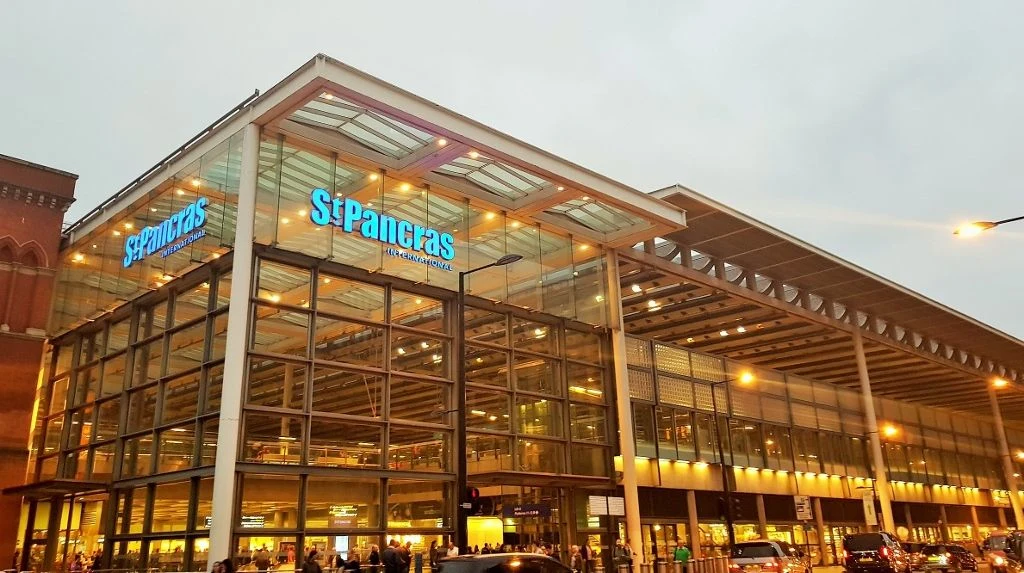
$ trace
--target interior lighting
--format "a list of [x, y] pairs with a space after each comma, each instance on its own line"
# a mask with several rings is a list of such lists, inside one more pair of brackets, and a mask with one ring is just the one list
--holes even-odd
[[324, 284], [329, 284], [331, 283], [331, 279], [329, 277], [326, 277], [322, 279]]
[[476, 151], [470, 151], [468, 154], [468, 156], [472, 159], [476, 159], [479, 157], [479, 153]]
[[652, 299], [648, 301], [648, 307], [651, 308], [656, 308], [659, 306], [655, 300]]
[[201, 185], [201, 180], [198, 178], [193, 178], [191, 181], [192, 186], [197, 188]]
[[892, 437], [896, 436], [899, 432], [898, 428], [891, 424], [885, 424], [883, 428], [883, 432], [884, 436], [888, 437]]
[[999, 377], [995, 377], [991, 382], [992, 387], [997, 389], [1004, 388], [1010, 383], [1006, 379]]
[[703, 469], [708, 467], [708, 463], [706, 462], [700, 461], [702, 462], [698, 462], [695, 464], [697, 468]]
[[399, 347], [396, 352], [400, 355], [404, 355], [406, 352], [403, 347]]
[[85, 258], [84, 254], [80, 253], [75, 253], [73, 256], [73, 261], [79, 263], [84, 262]]
[[400, 190], [404, 192], [406, 192], [410, 190], [412, 186], [408, 183], [402, 183], [400, 186]]
[[379, 179], [379, 174], [377, 173], [372, 173], [368, 176], [371, 181], [375, 181]]
[[746, 332], [746, 328], [744, 326], [740, 326], [736, 328], [737, 333], [744, 333]]
[[150, 211], [155, 213], [156, 211], [157, 213], [158, 209], [154, 207], [152, 207], [151, 206]]
[[692, 343], [696, 340], [692, 337], [688, 337], [686, 340], [687, 343]]
[[125, 222], [127, 223], [124, 223], [124, 228], [129, 230], [133, 228], [133, 223], [129, 222]]
[[488, 418], [489, 421], [493, 422], [497, 420], [498, 419], [496, 415], [490, 415]]
[[323, 97], [325, 99], [329, 100], [333, 100], [333, 94], [325, 92], [320, 96]]
[[588, 196], [585, 196], [581, 197], [581, 200], [585, 201], [589, 201], [590, 199], [590, 197]]
[[424, 349], [430, 348], [428, 342], [425, 341], [421, 343], [421, 347]]
[[511, 224], [512, 228], [518, 228], [520, 225], [519, 221], [512, 221]]
[[1024, 451], [1020, 450], [1018, 450], [1015, 455], [1018, 460], [1024, 460]]
[[300, 217], [304, 217], [307, 215], [307, 211], [305, 209], [301, 209], [297, 212]]
[[281, 298], [280, 294], [276, 293], [270, 293], [266, 296], [268, 300], [274, 303], [276, 303], [280, 302]]
[[448, 141], [446, 139], [442, 138], [437, 141], [438, 146], [442, 147], [447, 145]]
[[161, 276], [162, 280], [163, 280], [168, 282], [172, 280], [174, 277], [168, 274], [164, 274]]
[[177, 195], [181, 196], [185, 194], [185, 191], [182, 189], [177, 189], [176, 192]]
[[604, 301], [604, 299], [603, 295], [596, 295], [595, 297], [595, 301], [600, 303]]
[[202, 283], [202, 288], [204, 289], [208, 289], [210, 288], [210, 284], [209, 282], [206, 282]]
[[641, 287], [637, 284], [633, 284], [631, 287], [631, 291], [634, 293], [642, 293], [643, 291], [642, 287]]
[[493, 220], [496, 216], [496, 214], [492, 212], [488, 212], [487, 214], [486, 212], [485, 219], [488, 220]]
[[98, 245], [97, 244], [93, 244], [92, 247], [93, 249], [97, 249], [98, 247]]
[[721, 330], [719, 333], [721, 337], [727, 337], [729, 334], [727, 330]]
[[423, 300], [420, 298], [416, 298], [414, 302], [418, 305], [418, 304], [422, 304]]
[[486, 416], [486, 412], [481, 410], [471, 410], [472, 415], [482, 416]]
[[585, 251], [589, 249], [589, 245], [585, 244], [581, 244], [579, 247], [580, 252], [581, 251]]
[[557, 191], [561, 191], [560, 192], [565, 190], [565, 187], [563, 186], [558, 186], [557, 189]]
[[738, 380], [741, 384], [747, 385], [753, 382], [755, 378], [754, 374], [750, 370], [744, 371], [739, 375]]

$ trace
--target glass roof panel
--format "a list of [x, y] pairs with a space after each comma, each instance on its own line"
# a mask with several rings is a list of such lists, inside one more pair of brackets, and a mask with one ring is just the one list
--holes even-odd
[[324, 92], [291, 114], [290, 119], [298, 123], [336, 131], [371, 149], [397, 159], [402, 158], [433, 142], [434, 136], [421, 130], [345, 100], [336, 95]]
[[482, 156], [478, 155], [474, 157], [460, 157], [436, 169], [437, 173], [453, 177], [461, 178], [490, 193], [506, 199], [514, 200], [522, 198], [552, 185], [550, 182], [520, 169]]
[[549, 214], [565, 218], [599, 233], [612, 233], [626, 229], [637, 228], [642, 229], [650, 226], [649, 222], [641, 218], [626, 212], [614, 206], [597, 202], [589, 198], [576, 198], [556, 205], [545, 211]]

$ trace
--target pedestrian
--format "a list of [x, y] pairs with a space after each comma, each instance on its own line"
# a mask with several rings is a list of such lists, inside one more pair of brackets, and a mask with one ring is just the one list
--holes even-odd
[[589, 537], [587, 537], [580, 551], [582, 556], [584, 566], [583, 573], [592, 573], [595, 569], [593, 565], [596, 558], [595, 552], [591, 547]]
[[409, 573], [412, 559], [411, 541], [407, 541], [405, 545], [399, 548], [399, 553], [401, 559], [399, 573]]
[[624, 543], [621, 538], [616, 540], [616, 544], [613, 550], [613, 562], [617, 565], [627, 565], [632, 568], [634, 554], [629, 544], [628, 538]]
[[570, 545], [570, 559], [569, 565], [572, 570], [577, 573], [583, 573], [585, 565], [584, 566], [585, 561], [578, 545]]
[[437, 567], [438, 555], [438, 544], [436, 539], [431, 541], [428, 552], [428, 559], [430, 568], [432, 572], [436, 571]]
[[265, 545], [264, 545], [252, 555], [252, 560], [255, 565], [257, 570], [261, 572], [265, 572], [269, 569], [271, 556]]
[[456, 557], [459, 555], [459, 549], [452, 540], [451, 542], [450, 540], [446, 556], [449, 558]]
[[681, 563], [684, 570], [688, 568], [688, 563], [691, 557], [691, 553], [689, 549], [678, 536], [676, 539], [676, 548], [673, 556], [675, 562]]
[[375, 544], [371, 546], [370, 553], [368, 559], [370, 565], [371, 565], [370, 569], [371, 573], [378, 573], [380, 568], [381, 561], [381, 557], [379, 551], [379, 547]]
[[359, 555], [355, 549], [349, 549], [347, 560], [342, 570], [352, 573], [352, 572], [359, 573], [361, 565]]
[[301, 568], [301, 573], [323, 573], [320, 564], [316, 561], [318, 553], [314, 547], [309, 553], [304, 563]]
[[391, 539], [389, 542], [382, 555], [382, 565], [383, 563], [385, 573], [400, 573], [400, 557], [397, 549], [398, 541]]

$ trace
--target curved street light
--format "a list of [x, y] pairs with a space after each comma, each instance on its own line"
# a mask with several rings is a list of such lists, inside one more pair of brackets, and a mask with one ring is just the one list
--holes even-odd
[[977, 221], [963, 225], [954, 230], [953, 234], [963, 238], [968, 238], [976, 236], [983, 232], [1004, 224], [1017, 221], [1024, 220], [1024, 216], [1021, 216], [997, 221]]

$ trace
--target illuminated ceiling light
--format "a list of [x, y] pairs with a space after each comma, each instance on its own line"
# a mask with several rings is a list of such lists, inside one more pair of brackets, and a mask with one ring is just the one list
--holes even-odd
[[76, 262], [80, 262], [78, 263], [84, 262], [85, 258], [84, 254], [80, 253], [76, 253], [73, 256], [73, 260]]
[[205, 289], [209, 289], [211, 285], [210, 284], [209, 282], [206, 282], [202, 283], [202, 288]]
[[156, 211], [157, 213], [158, 209], [154, 207], [150, 208], [150, 211], [155, 213]]
[[604, 299], [603, 295], [596, 295], [595, 298], [596, 302], [603, 302], [604, 300]]
[[744, 326], [740, 326], [736, 328], [737, 333], [744, 333], [746, 332], [746, 328]]
[[379, 179], [379, 174], [377, 173], [372, 173], [368, 176], [371, 181], [375, 181]]
[[404, 355], [406, 352], [403, 347], [399, 347], [396, 352], [400, 355]]
[[1016, 458], [1020, 460], [1024, 460], [1024, 451], [1020, 450], [1018, 450], [1015, 455], [1016, 455]]
[[327, 100], [333, 100], [334, 97], [333, 94], [325, 92], [326, 93], [321, 94], [321, 97]]
[[692, 337], [688, 337], [686, 340], [686, 342], [690, 343], [694, 342], [695, 339]]
[[185, 194], [185, 191], [182, 189], [177, 189], [176, 192], [177, 195], [181, 196]]
[[307, 215], [307, 211], [305, 209], [301, 209], [297, 212], [300, 217], [304, 217]]
[[764, 441], [767, 446], [771, 446], [775, 444], [774, 440], [770, 439], [768, 439]]
[[428, 342], [425, 341], [421, 343], [421, 347], [424, 349], [430, 348]]
[[1010, 383], [1006, 379], [999, 377], [995, 377], [991, 382], [992, 387], [997, 389], [1006, 387]]
[[286, 225], [290, 223], [290, 219], [286, 217], [282, 218], [281, 219], [281, 223]]
[[129, 230], [133, 228], [133, 223], [129, 222], [125, 222], [127, 223], [124, 223], [124, 228]]
[[589, 201], [590, 199], [590, 197], [588, 196], [585, 196], [581, 197], [581, 200], [585, 201]]
[[719, 333], [721, 337], [726, 337], [729, 335], [728, 331], [724, 330], [721, 330]]
[[899, 432], [898, 428], [891, 424], [885, 424], [883, 428], [883, 434], [887, 437], [892, 437], [896, 436]]
[[441, 147], [446, 146], [448, 142], [446, 139], [442, 138], [437, 141], [437, 145]]
[[274, 303], [276, 303], [280, 302], [281, 298], [280, 294], [274, 293], [269, 293], [267, 297], [268, 300]]
[[753, 382], [755, 378], [754, 374], [750, 371], [743, 371], [738, 378], [738, 379], [741, 384], [749, 384]]
[[331, 278], [327, 277], [324, 277], [323, 279], [323, 283], [326, 284], [330, 284], [331, 282]]
[[703, 469], [708, 467], [708, 463], [706, 462], [700, 461], [702, 462], [698, 462], [694, 465], [698, 468]]
[[420, 298], [416, 298], [415, 300], [415, 304], [422, 304], [423, 300]]
[[563, 186], [558, 186], [557, 189], [557, 191], [561, 191], [560, 192], [565, 190], [565, 187]]
[[483, 358], [481, 357], [477, 357], [476, 360], [477, 363], [481, 363], [483, 362]]
[[488, 417], [488, 420], [492, 422], [496, 421], [499, 418], [495, 415], [492, 415]]
[[582, 251], [588, 250], [590, 246], [586, 244], [582, 244], [579, 246], [579, 250]]
[[201, 185], [201, 180], [198, 178], [193, 178], [191, 181], [192, 186], [197, 188]]
[[432, 361], [435, 363], [440, 363], [442, 359], [441, 355], [437, 354], [433, 354], [435, 355], [432, 355]]
[[511, 227], [513, 228], [517, 228], [520, 226], [520, 222], [518, 221], [512, 221], [511, 223]]
[[411, 184], [407, 183], [402, 183], [400, 186], [400, 190], [403, 192], [408, 192], [411, 188]]
[[652, 299], [647, 302], [649, 308], [654, 308], [658, 307], [658, 305], [656, 301]]
[[163, 274], [160, 278], [166, 282], [172, 281], [174, 277], [171, 275], [167, 274]]
[[486, 220], [493, 220], [496, 216], [497, 215], [493, 212], [487, 212], [485, 216]]
[[367, 201], [366, 206], [371, 208], [373, 207], [373, 203], [372, 202], [368, 202]]
[[476, 151], [470, 151], [468, 154], [468, 156], [472, 159], [476, 159], [479, 157], [479, 153]]
[[486, 412], [481, 410], [471, 410], [471, 414], [479, 416], [486, 416]]
[[637, 284], [633, 284], [631, 287], [631, 291], [634, 293], [642, 293], [643, 291], [642, 287], [641, 287]]
[[154, 283], [157, 288], [164, 286], [164, 283], [159, 281], [157, 281]]

